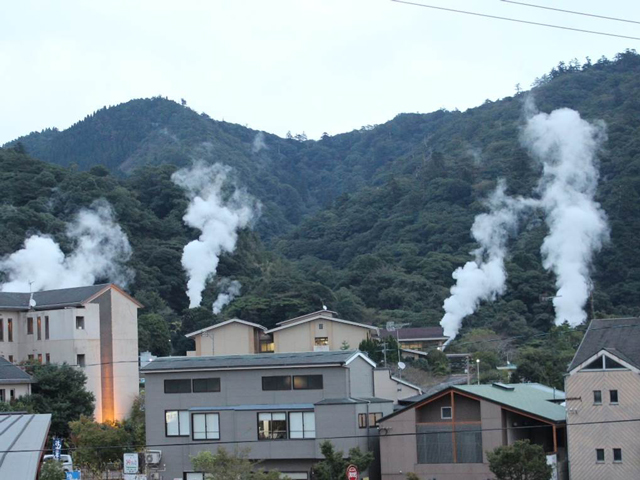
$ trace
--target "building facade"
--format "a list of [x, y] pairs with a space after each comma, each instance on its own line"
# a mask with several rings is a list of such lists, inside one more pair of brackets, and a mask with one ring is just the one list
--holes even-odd
[[0, 357], [0, 402], [10, 402], [23, 396], [31, 394], [31, 385], [33, 382], [33, 378], [23, 370], [10, 362], [4, 358]]
[[[354, 447], [377, 452], [377, 421], [393, 411], [393, 400], [374, 397], [374, 363], [358, 351], [332, 351], [299, 353], [196, 357], [169, 357], [155, 359], [140, 370], [145, 377], [147, 442], [162, 452], [161, 473], [163, 479], [202, 480], [202, 474], [193, 471], [190, 458], [203, 450], [216, 450], [219, 444], [228, 450], [249, 448], [249, 459], [261, 461], [260, 466], [268, 470], [277, 469], [295, 480], [309, 479], [314, 464], [321, 460], [320, 443], [329, 438], [336, 448], [345, 452]], [[380, 478], [377, 462], [365, 476]]]
[[417, 352], [425, 352], [430, 349], [435, 348], [441, 348], [449, 338], [443, 334], [443, 328], [439, 326], [425, 327], [397, 328], [394, 326], [393, 322], [389, 322], [386, 329], [379, 329], [378, 339], [382, 340], [391, 337], [396, 339], [401, 349], [409, 351], [406, 353]]
[[618, 480], [640, 478], [640, 428], [636, 420], [640, 418], [640, 319], [636, 318], [621, 319], [596, 319], [592, 321], [572, 362], [565, 380], [565, 387], [567, 395], [567, 420], [570, 478], [574, 480], [594, 480], [599, 479]]
[[44, 363], [65, 363], [82, 368], [87, 376], [86, 389], [94, 393], [96, 400], [94, 416], [97, 421], [120, 420], [127, 416], [139, 389], [137, 311], [141, 305], [114, 284], [101, 285], [28, 293], [0, 292], [0, 356], [12, 363], [34, 360]]

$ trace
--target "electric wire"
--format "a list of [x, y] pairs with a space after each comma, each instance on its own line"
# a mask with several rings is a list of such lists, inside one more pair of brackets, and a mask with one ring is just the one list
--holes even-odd
[[527, 3], [511, 0], [501, 0], [502, 2], [514, 4], [524, 6], [548, 10], [584, 16], [616, 21], [636, 24], [640, 24], [639, 21], [625, 19], [588, 13], [562, 9], [539, 5]]

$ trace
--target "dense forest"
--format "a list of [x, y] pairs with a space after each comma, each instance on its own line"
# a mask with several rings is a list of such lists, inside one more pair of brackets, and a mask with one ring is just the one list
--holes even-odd
[[[474, 246], [469, 229], [500, 177], [506, 179], [510, 194], [532, 195], [541, 172], [519, 143], [525, 98], [532, 97], [541, 112], [566, 107], [578, 110], [584, 119], [606, 121], [608, 138], [600, 155], [601, 177], [597, 197], [609, 217], [611, 240], [597, 256], [593, 271], [594, 291], [589, 309], [599, 316], [640, 315], [640, 255], [640, 120], [640, 55], [630, 50], [608, 60], [562, 63], [538, 79], [532, 89], [463, 112], [443, 110], [427, 114], [402, 114], [387, 123], [313, 141], [302, 135], [278, 136], [219, 121], [163, 98], [141, 99], [100, 110], [64, 131], [51, 129], [22, 137], [0, 149], [1, 223], [0, 255], [18, 250], [28, 232], [53, 234], [65, 248], [64, 223], [81, 207], [104, 196], [112, 205], [132, 244], [135, 281], [128, 287], [173, 333], [173, 348], [178, 353], [188, 346], [181, 334], [217, 320], [207, 308], [188, 310], [180, 258], [183, 246], [199, 234], [181, 222], [188, 201], [170, 178], [175, 170], [196, 160], [223, 163], [233, 168], [237, 181], [262, 202], [263, 210], [254, 230], [242, 230], [236, 253], [223, 256], [218, 274], [241, 281], [244, 291], [218, 317], [236, 316], [269, 326], [287, 317], [319, 309], [323, 302], [346, 318], [380, 324], [391, 319], [416, 326], [438, 324], [452, 281], [451, 272], [469, 260]], [[506, 295], [467, 318], [462, 337], [518, 336], [520, 346], [536, 346], [526, 338], [553, 331], [554, 306], [542, 297], [554, 295], [554, 277], [542, 268], [539, 251], [547, 226], [538, 217], [512, 241], [507, 265], [508, 283]], [[210, 305], [217, 292], [215, 282], [209, 283], [203, 305]], [[570, 340], [567, 351], [579, 340], [579, 336]]]

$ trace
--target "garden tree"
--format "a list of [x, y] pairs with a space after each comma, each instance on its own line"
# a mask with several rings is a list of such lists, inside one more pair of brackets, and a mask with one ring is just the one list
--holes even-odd
[[386, 355], [387, 365], [398, 363], [398, 345], [397, 340], [393, 337], [390, 336], [382, 340], [368, 338], [361, 341], [358, 347], [359, 350], [367, 354], [372, 360], [378, 364], [383, 365], [385, 358], [384, 351], [386, 347]]
[[429, 366], [429, 371], [435, 375], [439, 376], [443, 376], [447, 375], [451, 372], [451, 368], [447, 357], [445, 353], [438, 349], [433, 349], [428, 352], [427, 358], [427, 362]]
[[348, 458], [343, 458], [343, 451], [336, 451], [333, 445], [329, 440], [325, 440], [320, 444], [321, 452], [325, 459], [317, 463], [315, 467], [316, 476], [318, 480], [335, 480], [345, 478], [347, 468], [349, 464], [355, 465], [360, 472], [364, 472], [374, 460], [374, 456], [372, 452], [362, 452], [358, 447], [350, 449]]
[[344, 340], [341, 345], [340, 349], [344, 351], [351, 349], [349, 343], [345, 340]]
[[248, 457], [249, 449], [244, 449], [236, 450], [231, 453], [224, 448], [220, 446], [215, 453], [207, 450], [203, 450], [196, 455], [191, 457], [191, 461], [194, 471], [204, 472], [206, 480], [276, 480], [287, 479], [288, 477], [281, 475], [277, 470], [271, 470], [267, 472], [261, 469], [256, 469], [256, 463], [249, 460]]
[[138, 316], [138, 348], [140, 352], [150, 351], [153, 355], [162, 356], [167, 356], [171, 354], [171, 334], [168, 326], [162, 315], [155, 313], [151, 313]]
[[146, 428], [144, 407], [145, 405], [145, 394], [143, 390], [134, 401], [128, 418], [124, 420], [123, 425], [130, 438], [130, 442], [136, 451], [141, 451], [144, 449], [146, 440]]
[[61, 462], [55, 461], [47, 461], [42, 464], [39, 476], [39, 480], [66, 480], [66, 474], [64, 470]]
[[497, 480], [550, 480], [552, 473], [552, 467], [547, 464], [546, 457], [543, 447], [539, 445], [531, 444], [528, 439], [525, 440], [519, 440], [510, 445], [502, 446], [497, 448], [493, 451], [487, 453], [490, 471], [495, 475]]

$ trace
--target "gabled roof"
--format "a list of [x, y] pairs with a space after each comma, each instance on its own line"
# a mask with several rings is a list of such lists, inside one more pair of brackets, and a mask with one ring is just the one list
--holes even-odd
[[0, 385], [5, 384], [15, 384], [34, 383], [32, 377], [20, 368], [4, 358], [0, 357]]
[[300, 316], [289, 319], [276, 323], [276, 325], [281, 325], [292, 322], [309, 318], [314, 318], [320, 316], [329, 316], [335, 318], [339, 317], [338, 316], [337, 312], [332, 311], [328, 310], [322, 310], [313, 312]]
[[[89, 302], [99, 296], [110, 288], [114, 289], [125, 296], [138, 306], [143, 307], [140, 303], [114, 284], [101, 284], [97, 285], [51, 290], [46, 290], [33, 293], [33, 299], [36, 304], [33, 310], [42, 310], [81, 306]], [[0, 310], [9, 310], [26, 311], [30, 310], [31, 293], [5, 292], [0, 292]]]
[[515, 384], [501, 384], [497, 383], [490, 385], [455, 385], [425, 396], [418, 401], [401, 409], [382, 419], [383, 421], [409, 409], [419, 407], [427, 403], [434, 397], [439, 396], [448, 391], [459, 392], [474, 397], [492, 402], [522, 413], [555, 423], [562, 423], [566, 421], [566, 411], [564, 406], [554, 402], [562, 401], [565, 397], [564, 392], [537, 383]]
[[373, 330], [377, 332], [379, 328], [374, 326], [345, 320], [334, 317], [329, 315], [325, 315], [326, 312], [318, 314], [320, 315], [314, 316], [307, 316], [301, 317], [295, 321], [288, 321], [280, 326], [266, 331], [266, 333], [271, 333], [296, 326], [301, 324], [320, 319], [359, 327]]
[[203, 333], [234, 323], [237, 323], [252, 327], [257, 328], [263, 331], [268, 330], [264, 326], [236, 318], [234, 318], [199, 330], [189, 333], [185, 334], [185, 337], [190, 338]]
[[592, 320], [574, 357], [569, 367], [569, 372], [602, 350], [606, 350], [637, 368], [640, 368], [640, 318], [618, 318], [614, 319], [596, 319]]
[[160, 357], [141, 368], [141, 372], [146, 373], [187, 370], [223, 370], [277, 368], [300, 367], [341, 366], [347, 365], [357, 358], [362, 358], [373, 364], [365, 355], [358, 351], [345, 351], [310, 352], [278, 353], [218, 356], [182, 357]]
[[413, 340], [417, 341], [422, 340], [447, 340], [449, 337], [444, 336], [443, 328], [439, 326], [433, 326], [431, 327], [403, 328], [395, 330], [380, 329], [380, 338], [385, 338], [389, 336], [397, 338], [401, 341], [409, 340]]

